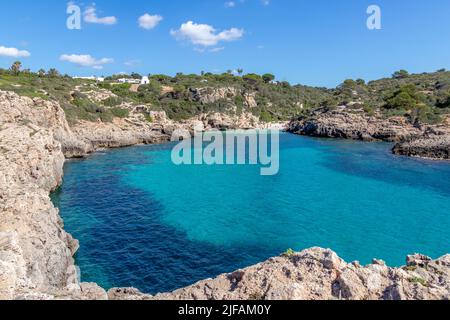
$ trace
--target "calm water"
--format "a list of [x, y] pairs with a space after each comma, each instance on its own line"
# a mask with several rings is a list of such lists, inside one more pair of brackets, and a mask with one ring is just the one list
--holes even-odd
[[450, 163], [411, 159], [390, 155], [390, 144], [314, 139], [285, 134], [281, 135], [281, 159], [280, 172], [277, 176], [261, 177], [257, 166], [174, 166], [170, 160], [171, 145], [136, 147], [95, 154], [87, 160], [66, 163], [64, 185], [53, 196], [54, 202], [60, 209], [68, 231], [80, 240], [81, 247], [76, 257], [77, 263], [81, 268], [83, 281], [96, 281], [106, 288], [132, 286], [149, 293], [168, 291], [211, 277], [259, 262], [292, 248], [298, 250], [315, 246], [330, 247], [348, 261], [358, 260], [367, 264], [375, 257], [383, 259], [392, 265], [402, 265], [407, 254], [419, 252], [435, 257], [450, 252]]

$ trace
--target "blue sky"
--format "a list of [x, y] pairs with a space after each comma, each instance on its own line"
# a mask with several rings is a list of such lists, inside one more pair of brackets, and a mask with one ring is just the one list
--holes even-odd
[[[246, 72], [273, 73], [281, 80], [310, 85], [334, 87], [347, 78], [375, 79], [386, 76], [399, 69], [406, 69], [412, 72], [425, 72], [450, 67], [450, 0], [339, 0], [235, 0], [230, 8], [227, 0], [118, 0], [74, 1], [82, 10], [81, 30], [70, 30], [66, 28], [68, 2], [64, 0], [5, 0], [0, 2], [0, 67], [6, 68], [15, 60], [21, 60], [24, 66], [34, 70], [53, 67], [71, 75], [106, 75], [114, 73], [135, 71], [144, 74], [198, 73], [202, 71], [219, 72], [241, 68]], [[381, 8], [382, 30], [370, 30], [366, 27], [367, 9], [373, 3]], [[148, 14], [143, 20], [146, 29], [139, 25], [138, 18]]]

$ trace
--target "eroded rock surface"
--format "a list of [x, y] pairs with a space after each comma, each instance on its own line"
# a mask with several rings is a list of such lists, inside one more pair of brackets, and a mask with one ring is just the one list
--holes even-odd
[[379, 116], [369, 116], [364, 113], [359, 112], [350, 112], [342, 108], [331, 111], [325, 109], [316, 111], [311, 114], [290, 122], [288, 126], [288, 131], [296, 134], [321, 137], [349, 139], [367, 141], [387, 141], [396, 143], [393, 149], [394, 154], [434, 159], [450, 159], [450, 124], [446, 121], [439, 125], [413, 125], [403, 117], [393, 117], [386, 119]]
[[[0, 230], [0, 299], [54, 299], [60, 296], [66, 296], [76, 299], [93, 298], [92, 289], [87, 298], [78, 280], [78, 273], [72, 257], [78, 248], [78, 242], [63, 230], [63, 224], [58, 211], [50, 201], [49, 195], [62, 181], [64, 158], [61, 143], [54, 137], [71, 135], [63, 111], [56, 104], [38, 99], [33, 100], [10, 93], [0, 92]], [[105, 297], [105, 293], [97, 286], [97, 292]]]
[[201, 281], [192, 286], [169, 293], [159, 294], [153, 297], [141, 293], [135, 289], [112, 289], [107, 293], [110, 299], [120, 299], [143, 300], [153, 299], [160, 300], [300, 300], [414, 300], [433, 299], [441, 300], [450, 298], [450, 254], [434, 261], [422, 255], [408, 256], [408, 265], [402, 268], [390, 268], [383, 262], [379, 260], [374, 260], [373, 264], [363, 267], [356, 262], [347, 264], [332, 251], [328, 249], [312, 248], [299, 253], [277, 257], [257, 265], [231, 273], [221, 275], [217, 278]]
[[393, 142], [416, 138], [422, 136], [422, 131], [408, 123], [404, 117], [393, 117], [388, 119], [372, 116], [368, 116], [362, 113], [353, 113], [340, 110], [331, 111], [323, 110], [319, 110], [310, 115], [291, 122], [288, 131], [297, 134], [322, 137], [350, 139], [368, 141], [380, 140]]
[[436, 135], [396, 144], [393, 149], [394, 154], [416, 157], [428, 158], [433, 159], [437, 159], [450, 160], [450, 134], [446, 135]]

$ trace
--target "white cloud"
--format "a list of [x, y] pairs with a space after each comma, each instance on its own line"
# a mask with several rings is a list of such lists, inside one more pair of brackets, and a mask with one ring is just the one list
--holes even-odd
[[103, 69], [103, 65], [113, 63], [114, 61], [113, 59], [109, 58], [103, 58], [98, 60], [93, 57], [90, 55], [81, 55], [73, 54], [69, 55], [65, 54], [60, 56], [60, 60], [76, 64], [85, 67], [91, 67], [95, 69], [99, 70]]
[[0, 46], [0, 56], [15, 57], [15, 58], [22, 57], [28, 57], [31, 55], [30, 52], [29, 52], [25, 50], [20, 50], [16, 48], [10, 48], [2, 46]]
[[96, 7], [93, 5], [89, 7], [84, 11], [84, 21], [88, 23], [98, 24], [113, 25], [117, 23], [118, 19], [114, 16], [103, 17], [101, 18], [97, 16]]
[[226, 8], [234, 8], [236, 5], [237, 4], [233, 1], [227, 1], [227, 3], [226, 1], [224, 5], [225, 7]]
[[163, 19], [163, 17], [159, 15], [151, 15], [147, 13], [138, 18], [139, 26], [142, 28], [148, 30], [154, 29]]
[[270, 0], [261, 0], [261, 1], [264, 6], [268, 6], [270, 4]]
[[190, 41], [193, 45], [210, 46], [214, 46], [221, 42], [228, 42], [237, 40], [243, 37], [244, 33], [243, 29], [232, 28], [218, 33], [215, 28], [209, 25], [205, 24], [197, 24], [191, 21], [189, 21], [181, 25], [180, 29], [176, 30], [171, 30], [171, 35], [175, 37], [180, 40], [186, 40]]

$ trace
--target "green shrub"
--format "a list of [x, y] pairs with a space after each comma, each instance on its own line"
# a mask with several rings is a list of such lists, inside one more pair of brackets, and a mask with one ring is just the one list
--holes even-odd
[[115, 94], [122, 97], [127, 97], [131, 94], [130, 93], [131, 84], [123, 83], [125, 84], [120, 84], [112, 85], [112, 87], [111, 91]]
[[269, 112], [264, 110], [260, 114], [260, 121], [267, 123], [269, 123], [273, 121], [273, 117], [272, 116]]
[[146, 121], [150, 123], [153, 123], [154, 121], [153, 117], [151, 115], [147, 114], [145, 116]]
[[122, 104], [123, 101], [124, 100], [119, 97], [110, 97], [102, 101], [103, 105], [111, 107], [114, 107], [119, 105]]
[[450, 92], [449, 92], [447, 97], [443, 97], [439, 99], [438, 100], [436, 106], [439, 108], [450, 108]]
[[408, 280], [412, 283], [419, 284], [425, 287], [428, 287], [429, 286], [427, 282], [427, 281], [422, 278], [418, 277], [414, 277]]
[[99, 83], [97, 84], [99, 88], [109, 90], [113, 87], [112, 86], [110, 83], [104, 82]]
[[272, 74], [267, 73], [267, 74], [262, 75], [262, 78], [265, 83], [270, 83], [270, 82], [275, 80], [275, 76]]
[[295, 253], [295, 251], [294, 250], [290, 248], [291, 249], [289, 249], [282, 255], [288, 257], [292, 257]]
[[385, 109], [403, 109], [410, 110], [416, 108], [420, 105], [424, 103], [425, 100], [422, 94], [418, 93], [417, 89], [413, 84], [409, 84], [403, 86], [398, 90], [390, 97], [386, 100]]
[[129, 115], [129, 110], [127, 109], [116, 107], [112, 107], [114, 108], [110, 108], [109, 110], [112, 114], [114, 117], [123, 118], [127, 118]]
[[410, 118], [411, 123], [415, 123], [418, 124], [422, 123], [435, 124], [440, 123], [442, 120], [441, 116], [437, 113], [430, 107], [424, 104], [419, 104], [412, 110], [409, 116]]
[[254, 74], [247, 74], [243, 76], [243, 80], [252, 84], [255, 84], [261, 81], [262, 81], [262, 77], [260, 75]]
[[400, 70], [396, 72], [391, 76], [395, 79], [403, 79], [408, 77], [409, 76], [409, 72], [405, 70]]

